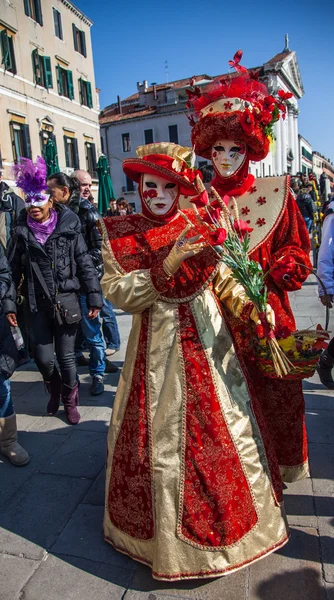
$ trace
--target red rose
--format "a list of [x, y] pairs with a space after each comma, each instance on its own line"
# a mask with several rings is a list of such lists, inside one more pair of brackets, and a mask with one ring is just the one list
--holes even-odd
[[199, 194], [199, 195], [192, 198], [189, 198], [189, 201], [194, 204], [197, 208], [205, 206], [209, 204], [208, 195], [205, 189], [204, 191]]
[[212, 235], [211, 233], [211, 238], [214, 245], [222, 245], [225, 241], [227, 237], [227, 234], [225, 229], [221, 228], [218, 228]]
[[251, 233], [253, 230], [253, 228], [249, 227], [249, 226], [245, 221], [241, 220], [235, 220], [234, 223], [234, 228], [237, 233], [242, 239], [245, 237], [246, 233]]
[[240, 122], [242, 127], [245, 132], [245, 133], [249, 135], [253, 133], [255, 126], [255, 122], [254, 117], [252, 113], [249, 109], [246, 108], [242, 113], [240, 118]]
[[263, 100], [263, 108], [267, 111], [271, 112], [274, 110], [276, 102], [275, 98], [273, 96], [269, 95], [270, 96], [266, 96]]
[[280, 100], [285, 101], [294, 96], [293, 95], [293, 94], [288, 92], [284, 92], [281, 88], [279, 91], [278, 89], [278, 96], [282, 99]]
[[145, 190], [143, 194], [144, 199], [150, 198], [151, 199], [152, 199], [158, 196], [157, 190], [155, 189], [151, 189], [149, 190]]

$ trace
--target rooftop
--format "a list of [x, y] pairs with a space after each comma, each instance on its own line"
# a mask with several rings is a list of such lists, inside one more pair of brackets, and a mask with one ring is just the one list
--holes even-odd
[[[148, 85], [147, 81], [137, 84], [138, 91], [135, 93], [125, 98], [107, 106], [100, 112], [100, 125], [132, 119], [141, 118], [157, 113], [162, 105], [166, 106], [167, 102], [161, 104], [157, 103], [153, 106], [148, 105], [150, 94], [156, 94], [164, 90], [168, 91], [179, 90], [186, 88], [190, 85], [190, 77], [169, 82]], [[283, 52], [277, 54], [263, 65], [268, 68], [265, 70], [270, 70], [270, 66], [282, 62], [294, 52], [286, 48]], [[202, 74], [194, 76], [196, 84], [200, 86], [205, 85], [218, 77], [225, 77], [227, 73], [219, 75], [211, 76], [212, 75]], [[261, 71], [262, 66], [249, 69], [251, 71]], [[231, 73], [230, 75], [234, 76], [238, 73]], [[176, 104], [170, 103], [171, 108]], [[147, 105], [144, 104], [146, 99]]]

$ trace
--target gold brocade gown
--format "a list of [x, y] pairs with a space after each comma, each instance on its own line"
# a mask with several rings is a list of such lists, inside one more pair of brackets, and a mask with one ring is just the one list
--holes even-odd
[[[102, 281], [103, 293], [119, 308], [134, 315], [126, 356], [117, 391], [109, 430], [104, 528], [105, 539], [118, 550], [151, 567], [153, 578], [167, 580], [209, 577], [227, 574], [267, 555], [288, 542], [288, 533], [281, 493], [279, 471], [269, 443], [265, 444], [252, 408], [255, 401], [247, 375], [238, 359], [221, 305], [238, 316], [247, 311], [246, 299], [242, 288], [234, 283], [225, 266], [218, 262], [211, 248], [186, 261], [171, 280], [166, 279], [161, 264], [186, 224], [180, 215], [168, 223], [157, 224], [139, 214], [123, 218], [106, 218], [102, 224], [104, 234], [103, 253], [105, 272]], [[194, 213], [189, 210], [188, 217], [194, 219]]]

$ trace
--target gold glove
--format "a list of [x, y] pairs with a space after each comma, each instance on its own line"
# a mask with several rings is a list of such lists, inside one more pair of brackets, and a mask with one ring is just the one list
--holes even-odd
[[197, 243], [201, 236], [202, 235], [197, 235], [191, 238], [186, 239], [186, 234], [193, 227], [189, 224], [182, 232], [177, 239], [172, 249], [169, 254], [163, 262], [163, 268], [165, 273], [168, 278], [172, 277], [180, 267], [183, 261], [190, 257], [195, 255], [202, 251], [205, 245], [204, 243]]
[[[265, 312], [266, 316], [266, 320], [269, 325], [273, 330], [275, 327], [275, 315], [274, 311], [270, 305], [266, 304]], [[255, 323], [256, 325], [260, 325], [261, 323], [257, 309], [254, 306], [251, 312], [250, 317]]]

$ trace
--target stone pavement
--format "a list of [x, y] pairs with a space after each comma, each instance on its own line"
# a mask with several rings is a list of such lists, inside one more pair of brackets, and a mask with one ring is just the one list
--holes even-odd
[[[334, 600], [334, 393], [322, 388], [317, 376], [304, 382], [312, 478], [288, 485], [284, 495], [292, 533], [290, 542], [282, 550], [229, 577], [172, 584], [153, 581], [149, 569], [117, 552], [103, 541], [101, 532], [104, 500], [104, 472], [106, 435], [117, 382], [117, 375], [108, 375], [106, 392], [98, 398], [89, 396], [89, 378], [81, 368], [81, 423], [75, 427], [68, 426], [61, 415], [52, 418], [44, 414], [47, 401], [40, 376], [32, 363], [15, 373], [12, 379], [12, 388], [22, 443], [32, 456], [28, 467], [16, 468], [0, 458], [0, 600], [161, 600], [166, 599], [221, 600]], [[324, 320], [324, 310], [317, 299], [315, 282], [309, 279], [301, 291], [291, 296], [300, 329]], [[114, 357], [122, 364], [131, 318], [117, 310], [122, 340], [122, 351]], [[334, 317], [331, 328], [334, 332]]]

